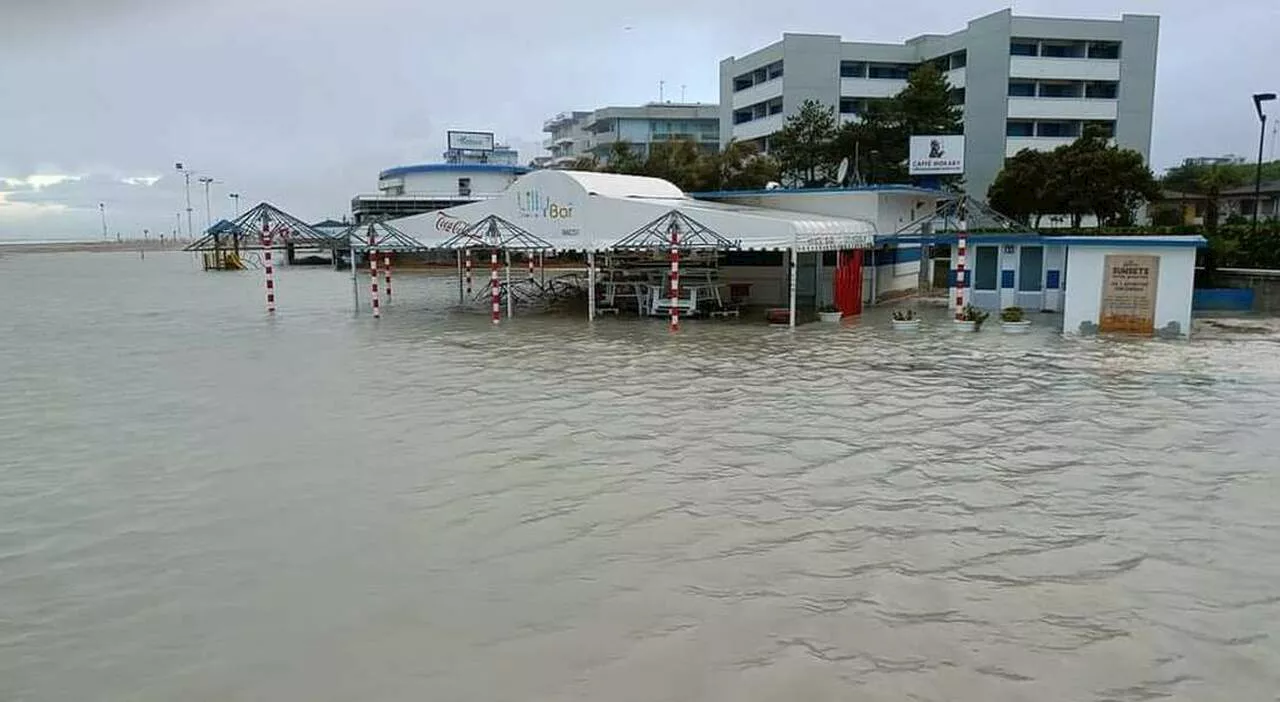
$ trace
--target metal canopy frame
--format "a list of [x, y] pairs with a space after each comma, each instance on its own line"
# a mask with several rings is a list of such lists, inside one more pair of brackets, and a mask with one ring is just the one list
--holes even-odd
[[671, 247], [671, 231], [674, 226], [678, 231], [678, 248], [689, 250], [723, 250], [740, 248], [740, 242], [733, 242], [679, 210], [673, 209], [646, 224], [609, 247], [614, 251], [665, 249]]
[[352, 226], [347, 228], [342, 235], [347, 242], [343, 245], [358, 251], [378, 250], [384, 252], [420, 252], [431, 251], [430, 247], [399, 229], [386, 220], [376, 221]]
[[488, 215], [444, 242], [438, 248], [448, 250], [457, 250], [471, 248], [483, 248], [524, 251], [555, 251], [553, 245], [528, 231], [497, 215]]
[[[264, 201], [229, 222], [223, 220], [208, 229], [205, 235], [185, 247], [183, 251], [259, 250], [284, 248], [289, 245], [322, 248], [346, 248], [345, 238], [328, 235], [294, 216]], [[263, 242], [261, 234], [265, 222], [271, 235], [269, 243]]]
[[940, 227], [931, 227], [935, 233], [960, 231], [1036, 235], [1028, 227], [1008, 217], [965, 193], [957, 193], [950, 199], [942, 201], [936, 212], [924, 215], [898, 228], [890, 237], [900, 239], [913, 239], [919, 236], [927, 238], [928, 234], [924, 234], [925, 226], [941, 223]]

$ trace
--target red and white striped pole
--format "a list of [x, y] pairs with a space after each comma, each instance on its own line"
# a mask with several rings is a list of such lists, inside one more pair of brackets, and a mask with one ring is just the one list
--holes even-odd
[[374, 318], [380, 318], [381, 314], [380, 307], [378, 276], [378, 252], [372, 248], [375, 242], [374, 232], [370, 231], [369, 240], [370, 249], [368, 253], [371, 279], [371, 307]]
[[389, 302], [392, 295], [391, 281], [392, 281], [391, 261], [390, 252], [383, 252], [384, 279], [385, 295], [387, 297]]
[[496, 325], [500, 323], [501, 309], [500, 303], [498, 261], [498, 253], [497, 249], [492, 249], [490, 262], [491, 264], [490, 276], [491, 308], [492, 323]]
[[473, 266], [471, 249], [467, 248], [465, 251], [465, 287], [466, 295], [469, 296], [472, 294], [472, 278]]
[[268, 226], [267, 217], [263, 216], [262, 243], [264, 250], [264, 265], [266, 285], [266, 305], [267, 311], [270, 315], [275, 312], [274, 270], [272, 256], [273, 236]]
[[669, 310], [670, 318], [670, 331], [675, 332], [679, 331], [679, 247], [679, 228], [676, 222], [672, 221], [669, 229], [670, 239], [670, 306]]
[[966, 279], [967, 237], [964, 224], [962, 221], [957, 240], [956, 296], [956, 308], [955, 319], [963, 322], [964, 316]]

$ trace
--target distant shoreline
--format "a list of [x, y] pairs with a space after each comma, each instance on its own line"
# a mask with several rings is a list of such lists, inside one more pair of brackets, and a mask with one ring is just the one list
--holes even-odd
[[80, 252], [125, 252], [142, 250], [151, 251], [180, 250], [187, 243], [167, 240], [162, 244], [158, 239], [142, 240], [68, 242], [10, 243], [0, 241], [0, 254], [11, 253], [57, 253]]

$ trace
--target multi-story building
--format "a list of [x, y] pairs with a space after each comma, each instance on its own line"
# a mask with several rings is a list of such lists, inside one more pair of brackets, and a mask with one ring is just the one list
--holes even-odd
[[661, 102], [635, 106], [610, 106], [591, 111], [579, 111], [562, 113], [544, 123], [543, 131], [551, 135], [543, 144], [551, 153], [550, 157], [542, 157], [534, 163], [551, 167], [564, 167], [582, 157], [593, 156], [601, 163], [606, 162], [613, 143], [627, 141], [641, 158], [646, 156], [653, 143], [689, 138], [711, 153], [718, 150], [720, 142], [720, 107], [714, 104]]
[[1212, 166], [1235, 165], [1244, 164], [1248, 162], [1247, 157], [1231, 154], [1227, 154], [1222, 156], [1210, 157], [1205, 156], [1184, 158], [1182, 166]]
[[357, 223], [413, 215], [496, 197], [521, 175], [529, 172], [529, 168], [519, 165], [517, 150], [501, 144], [492, 144], [492, 149], [447, 149], [443, 155], [443, 162], [406, 165], [386, 169], [379, 174], [377, 194], [356, 194], [351, 203], [353, 219]]
[[910, 71], [927, 61], [936, 64], [951, 84], [953, 100], [963, 109], [966, 189], [982, 198], [1007, 157], [1024, 148], [1050, 149], [1075, 139], [1089, 123], [1101, 126], [1119, 145], [1149, 156], [1159, 20], [1156, 16], [1124, 15], [1118, 20], [1099, 20], [1021, 17], [1005, 10], [970, 21], [965, 29], [946, 35], [920, 35], [901, 44], [846, 42], [836, 35], [784, 34], [782, 40], [742, 57], [728, 57], [720, 63], [721, 143], [732, 139], [756, 141], [767, 151], [770, 138], [807, 99], [835, 107], [844, 121], [854, 120], [870, 101], [889, 98], [904, 88]]

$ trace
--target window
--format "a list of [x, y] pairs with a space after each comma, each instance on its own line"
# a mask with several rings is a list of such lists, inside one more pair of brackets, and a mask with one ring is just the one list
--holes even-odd
[[753, 118], [751, 108], [745, 108], [734, 111], [733, 116], [734, 124], [740, 124], [751, 121]]
[[966, 95], [966, 88], [954, 88], [949, 91], [949, 100], [951, 105], [962, 105], [965, 103]]
[[1025, 120], [1008, 120], [1006, 128], [1006, 135], [1012, 137], [1029, 137], [1034, 136], [1034, 122]]
[[1118, 94], [1118, 83], [1109, 81], [1104, 81], [1100, 82], [1091, 82], [1086, 84], [1085, 96], [1088, 98], [1103, 99], [1116, 99]]
[[461, 197], [469, 197], [471, 194], [471, 178], [467, 177], [457, 178], [458, 194]]
[[1110, 59], [1112, 60], [1120, 58], [1120, 44], [1116, 42], [1091, 42], [1088, 47], [1088, 58], [1093, 59]]
[[782, 77], [783, 73], [783, 61], [778, 61], [763, 67], [759, 68], [745, 74], [735, 77], [733, 87], [735, 92], [747, 89], [756, 85], [761, 84]]
[[1083, 58], [1085, 55], [1085, 45], [1081, 42], [1042, 42], [1040, 55], [1045, 57], [1066, 58]]
[[999, 248], [995, 246], [976, 246], [975, 264], [973, 276], [974, 282], [973, 286], [974, 290], [993, 291], [997, 289]]
[[1081, 85], [1076, 83], [1063, 83], [1043, 82], [1039, 84], [1039, 97], [1044, 98], [1076, 98], [1081, 97]]
[[1043, 271], [1043, 247], [1037, 246], [1020, 246], [1018, 290], [1022, 292], [1038, 292], [1042, 291]]
[[1038, 56], [1038, 44], [1035, 40], [1017, 39], [1013, 39], [1010, 44], [1010, 54], [1014, 56]]
[[781, 97], [771, 100], [768, 104], [768, 115], [780, 114], [783, 110], [783, 103]]
[[1036, 93], [1036, 84], [1032, 81], [1018, 81], [1010, 80], [1008, 88], [1008, 95], [1011, 97], [1035, 97]]
[[1069, 137], [1073, 138], [1079, 136], [1078, 123], [1072, 122], [1067, 122], [1043, 121], [1037, 123], [1037, 136], [1044, 137], [1064, 138]]
[[962, 50], [949, 55], [949, 68], [953, 70], [967, 66], [967, 52]]
[[882, 79], [905, 80], [907, 79], [912, 68], [911, 64], [870, 64], [868, 67], [868, 77], [872, 79]]
[[840, 76], [851, 78], [867, 78], [867, 64], [859, 61], [841, 61], [840, 66]]

